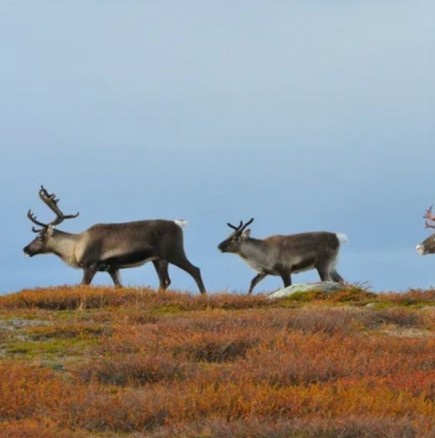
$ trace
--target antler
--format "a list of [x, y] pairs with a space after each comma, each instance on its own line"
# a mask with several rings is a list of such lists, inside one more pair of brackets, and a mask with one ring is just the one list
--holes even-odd
[[[36, 216], [29, 210], [27, 215], [30, 220], [37, 225], [43, 227], [43, 228], [60, 224], [63, 220], [77, 217], [79, 215], [79, 211], [75, 214], [71, 215], [64, 215], [63, 213], [57, 205], [58, 199], [57, 200], [54, 193], [50, 195], [45, 188], [41, 184], [41, 188], [39, 191], [39, 196], [42, 201], [56, 214], [56, 218], [51, 222], [47, 224], [41, 222], [37, 220]], [[32, 229], [34, 232], [38, 232], [38, 230], [33, 227]]]
[[243, 223], [243, 221], [240, 221], [240, 222], [239, 226], [235, 226], [229, 223], [227, 223], [228, 226], [237, 231], [238, 230], [242, 227]]
[[[35, 215], [29, 210], [27, 214], [27, 216], [32, 222], [41, 227], [43, 227], [43, 228], [48, 226], [48, 224], [45, 224], [37, 220]], [[32, 227], [32, 231], [36, 233], [40, 231], [34, 227]]]
[[229, 223], [227, 223], [228, 226], [239, 232], [241, 232], [249, 225], [254, 221], [254, 218], [251, 218], [249, 221], [244, 224], [243, 225], [243, 221], [240, 221], [240, 222], [239, 226], [235, 226]]
[[425, 223], [425, 227], [428, 228], [435, 228], [435, 225], [431, 225], [428, 221], [435, 221], [435, 215], [432, 214], [432, 207], [434, 206], [430, 206], [428, 209], [427, 208], [423, 217], [425, 219], [426, 219]]

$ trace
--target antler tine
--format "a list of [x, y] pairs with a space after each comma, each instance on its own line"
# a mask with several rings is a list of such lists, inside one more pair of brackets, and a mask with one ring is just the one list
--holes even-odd
[[235, 226], [229, 223], [227, 223], [228, 226], [233, 229], [237, 231], [238, 230], [242, 227], [243, 223], [243, 221], [240, 221], [240, 222], [239, 226]]
[[[37, 225], [42, 227], [46, 227], [48, 225], [37, 220], [36, 216], [29, 210], [27, 214], [27, 216], [31, 221]], [[34, 228], [35, 227], [31, 228], [34, 229]], [[35, 232], [37, 232], [36, 230]]]
[[433, 206], [430, 206], [429, 208], [425, 210], [425, 213], [423, 217], [424, 218], [426, 219], [425, 223], [425, 227], [428, 228], [435, 228], [435, 225], [432, 225], [428, 222], [431, 221], [435, 221], [435, 215], [432, 214], [432, 210]]
[[249, 221], [244, 224], [240, 230], [241, 231], [242, 231], [254, 221], [254, 218], [251, 218]]
[[435, 215], [432, 215], [432, 211], [433, 205], [431, 206], [425, 210], [425, 213], [423, 217], [426, 219], [433, 220], [435, 220]]
[[39, 191], [39, 195], [41, 199], [56, 215], [56, 219], [55, 219], [48, 225], [56, 225], [60, 224], [63, 220], [77, 217], [79, 215], [79, 211], [75, 214], [69, 215], [64, 215], [63, 213], [57, 205], [58, 199], [57, 200], [54, 193], [50, 195], [45, 188], [41, 184], [41, 188]]
[[235, 226], [229, 223], [227, 223], [228, 226], [239, 232], [243, 231], [245, 228], [253, 222], [254, 218], [251, 218], [249, 221], [244, 224], [241, 220], [239, 226]]
[[63, 216], [62, 212], [60, 210], [58, 206], [57, 208], [57, 202], [60, 200], [56, 199], [56, 198], [54, 193], [50, 195], [45, 188], [41, 184], [41, 188], [38, 193], [41, 200], [53, 211], [59, 216]]

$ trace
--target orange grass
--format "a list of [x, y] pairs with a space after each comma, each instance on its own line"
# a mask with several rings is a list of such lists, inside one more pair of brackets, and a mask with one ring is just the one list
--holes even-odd
[[[403, 294], [371, 294], [353, 289], [328, 296], [314, 296], [309, 300], [270, 300], [266, 297], [223, 294], [204, 296], [173, 292], [157, 293], [148, 289], [74, 288], [61, 287], [22, 292], [0, 298], [0, 429], [5, 437], [35, 436], [54, 437], [116, 436], [145, 437], [321, 437], [433, 437], [435, 433], [435, 291], [413, 291]], [[47, 351], [57, 341], [61, 347]], [[363, 306], [364, 299], [376, 306]], [[27, 348], [19, 348], [21, 341]]]

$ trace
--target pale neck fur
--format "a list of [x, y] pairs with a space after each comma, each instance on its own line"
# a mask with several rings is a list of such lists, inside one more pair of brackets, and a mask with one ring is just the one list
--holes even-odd
[[80, 235], [78, 234], [69, 233], [58, 230], [54, 230], [50, 242], [50, 250], [55, 254], [61, 258], [65, 263], [72, 267], [78, 268], [79, 266], [78, 262], [75, 256], [75, 251], [76, 245]]
[[247, 238], [242, 243], [239, 248], [239, 254], [242, 258], [247, 259], [262, 260], [266, 258], [268, 253], [266, 250], [266, 245], [263, 240], [251, 238]]

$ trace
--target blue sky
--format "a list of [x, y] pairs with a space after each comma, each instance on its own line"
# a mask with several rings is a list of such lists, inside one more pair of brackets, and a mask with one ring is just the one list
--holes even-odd
[[[26, 213], [30, 207], [42, 221], [52, 217], [36, 195], [41, 183], [58, 195], [64, 213], [81, 212], [78, 218], [61, 224], [60, 229], [77, 233], [96, 223], [155, 218], [186, 219], [190, 222], [185, 232], [185, 249], [192, 262], [201, 268], [208, 291], [245, 291], [254, 273], [237, 256], [219, 253], [216, 247], [230, 232], [225, 223], [256, 218], [251, 228], [254, 237], [318, 230], [344, 232], [350, 237], [340, 256], [339, 271], [347, 281], [367, 284], [375, 290], [406, 290], [411, 287], [427, 288], [435, 285], [435, 256], [418, 257], [414, 246], [430, 234], [424, 227], [423, 210], [435, 201], [434, 167], [435, 37], [435, 4], [430, 1], [212, 1], [41, 1], [0, 2], [0, 112], [2, 232], [0, 294], [47, 285], [74, 284], [81, 280], [81, 273], [66, 266], [55, 256], [23, 257], [22, 247], [34, 237]], [[121, 272], [124, 285], [158, 285], [151, 265]], [[190, 276], [174, 267], [170, 271], [174, 288], [197, 291]], [[268, 291], [281, 287], [281, 279], [272, 276], [258, 285], [256, 291]], [[317, 281], [317, 274], [313, 271], [293, 276], [293, 282]], [[106, 273], [96, 275], [95, 284], [111, 284]]]

